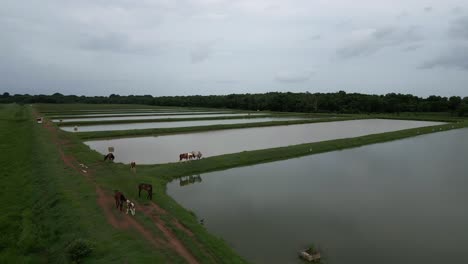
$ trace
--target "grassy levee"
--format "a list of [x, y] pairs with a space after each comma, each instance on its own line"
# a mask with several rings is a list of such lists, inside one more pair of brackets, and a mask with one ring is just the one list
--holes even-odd
[[67, 253], [67, 247], [73, 242], [84, 239], [92, 249], [91, 255], [82, 259], [82, 263], [111, 263], [122, 262], [145, 263], [184, 263], [183, 259], [170, 250], [156, 250], [132, 230], [116, 230], [107, 221], [96, 201], [97, 197], [94, 184], [72, 169], [64, 165], [61, 155], [53, 141], [51, 134], [44, 127], [33, 122], [30, 107], [14, 105], [0, 105], [0, 146], [2, 151], [0, 196], [2, 213], [0, 217], [0, 263], [69, 263], [70, 259]]
[[98, 111], [105, 111], [112, 110], [121, 111], [138, 109], [151, 110], [176, 110], [174, 111], [183, 110], [192, 110], [223, 111], [229, 110], [236, 111], [244, 111], [242, 110], [236, 110], [224, 108], [216, 108], [194, 107], [163, 106], [146, 105], [130, 104], [78, 104], [40, 104], [35, 104], [36, 109], [40, 112], [44, 114], [59, 113], [83, 113], [82, 109], [83, 110], [100, 112]]
[[[320, 153], [339, 150], [395, 140], [463, 127], [468, 127], [468, 121], [456, 122], [460, 120], [442, 116], [422, 117], [417, 118], [401, 117], [396, 119], [405, 119], [432, 120], [452, 122], [447, 124], [428, 127], [417, 128], [353, 138], [333, 140], [276, 148], [243, 152], [206, 158], [197, 161], [151, 165], [138, 165], [136, 174], [131, 173], [128, 165], [117, 163], [107, 163], [99, 162], [99, 166], [92, 167], [95, 182], [105, 190], [110, 191], [116, 189], [122, 190], [127, 196], [141, 204], [147, 204], [146, 199], [138, 197], [137, 185], [142, 182], [152, 183], [154, 187], [154, 202], [167, 211], [168, 215], [160, 215], [161, 219], [175, 234], [201, 263], [245, 263], [223, 240], [208, 233], [204, 226], [200, 225], [194, 213], [187, 210], [181, 206], [166, 193], [166, 185], [170, 182], [184, 176], [280, 160]], [[145, 255], [148, 246], [139, 248], [134, 247], [124, 248], [131, 243], [144, 243], [138, 236], [116, 231], [109, 227], [105, 220], [99, 221], [100, 227], [89, 226], [86, 221], [81, 219], [72, 224], [81, 226], [79, 236], [95, 241], [104, 242], [93, 234], [99, 231], [104, 236], [114, 232], [126, 237], [118, 237], [119, 244], [111, 244], [104, 246], [91, 255], [87, 260], [91, 262], [97, 261], [99, 256], [106, 257], [104, 252], [124, 252], [136, 256], [131, 258], [132, 263], [136, 258], [138, 263], [159, 263], [148, 259], [137, 259], [139, 255]], [[83, 135], [65, 132], [58, 130], [58, 138], [70, 142], [62, 147], [66, 153], [74, 155], [78, 161], [87, 164], [93, 164], [102, 159], [102, 155], [82, 143]], [[68, 213], [83, 216], [93, 215], [89, 211], [93, 211], [99, 218], [99, 208], [91, 202], [96, 200], [92, 190], [84, 190], [76, 191], [76, 186], [64, 185], [58, 187], [63, 188], [69, 192], [76, 193], [74, 199], [80, 199], [80, 194], [92, 196], [87, 206]], [[169, 130], [159, 130], [159, 134], [176, 133], [187, 133], [197, 131], [207, 131], [207, 126], [194, 128]], [[397, 118], [393, 115], [356, 115], [343, 117], [342, 120], [369, 118]], [[152, 220], [137, 212], [137, 220], [149, 228], [152, 224]], [[171, 254], [167, 256], [162, 252], [151, 252], [158, 255], [160, 259], [171, 259], [170, 263], [181, 261]], [[191, 231], [193, 235], [187, 233], [174, 224], [175, 219]], [[210, 130], [225, 129], [232, 129], [226, 127], [210, 126]], [[114, 260], [123, 260], [124, 256], [116, 254]], [[78, 181], [84, 177], [76, 174], [73, 180]], [[247, 127], [245, 123], [236, 128]], [[329, 121], [337, 121], [341, 118], [334, 118]], [[135, 135], [124, 134], [116, 137]], [[314, 120], [319, 123], [324, 120]], [[80, 186], [87, 186], [84, 182]]]
[[263, 127], [287, 125], [293, 125], [313, 123], [324, 122], [329, 122], [351, 120], [361, 119], [365, 117], [354, 117], [327, 118], [315, 119], [292, 120], [286, 121], [273, 121], [250, 123], [229, 124], [223, 125], [213, 125], [203, 126], [183, 127], [167, 128], [145, 129], [126, 130], [104, 131], [82, 132], [74, 133], [83, 140], [112, 138], [119, 138], [141, 136], [159, 136], [163, 135], [187, 133], [210, 131], [219, 130]]
[[[88, 125], [99, 125], [122, 124], [144, 123], [155, 122], [167, 122], [190, 121], [199, 121], [208, 120], [241, 119], [245, 119], [245, 116], [228, 116], [224, 117], [203, 117], [173, 118], [147, 119], [137, 119], [117, 120], [113, 120], [91, 121], [79, 121], [59, 122], [55, 123], [59, 126]], [[254, 116], [246, 117], [249, 119], [253, 118], [254, 119], [256, 118], [273, 117], [268, 115], [266, 116]]]
[[[221, 240], [209, 234], [203, 226], [199, 224], [195, 214], [182, 207], [166, 194], [166, 184], [183, 176], [191, 175], [249, 165], [293, 158], [308, 155], [357, 147], [377, 143], [384, 142], [463, 127], [468, 127], [468, 122], [462, 122], [397, 131], [352, 138], [334, 140], [261, 150], [251, 151], [206, 158], [200, 160], [188, 162], [153, 165], [139, 165], [135, 175], [130, 172], [128, 165], [108, 163], [96, 171], [98, 183], [108, 189], [119, 188], [141, 203], [147, 203], [144, 198], [138, 198], [136, 186], [141, 182], [151, 183], [155, 188], [154, 200], [160, 206], [170, 213], [163, 219], [167, 225], [172, 227], [175, 233], [198, 258], [210, 262], [208, 258], [203, 257], [208, 252], [217, 263], [240, 263], [242, 259], [234, 257], [235, 253], [226, 248], [226, 244]], [[91, 163], [102, 158], [101, 154], [91, 150], [85, 144], [79, 144], [80, 138], [75, 134], [60, 132], [65, 137], [70, 138], [77, 143], [68, 150], [74, 153], [85, 162]], [[194, 237], [189, 236], [171, 224], [173, 219], [177, 219], [181, 224], [193, 232]], [[203, 245], [202, 249], [199, 244]]]
[[67, 120], [87, 118], [98, 118], [119, 117], [132, 117], [159, 116], [172, 116], [176, 117], [182, 115], [192, 116], [197, 115], [203, 115], [220, 114], [224, 114], [228, 115], [234, 113], [241, 113], [239, 112], [216, 112], [204, 113], [206, 112], [200, 113], [195, 112], [185, 113], [173, 113], [175, 112], [166, 113], [162, 112], [164, 113], [150, 113], [152, 114], [144, 113], [135, 113], [130, 115], [126, 114], [112, 114], [112, 116], [106, 115], [98, 115], [88, 116], [78, 115], [74, 115], [54, 116], [48, 118], [55, 119], [67, 119]]
[[[59, 122], [55, 123], [59, 126], [86, 125], [96, 125], [119, 124], [144, 123], [153, 122], [167, 122], [190, 121], [217, 120], [246, 119], [252, 119], [270, 117], [288, 117], [311, 118], [331, 118], [336, 115], [322, 114], [284, 113], [264, 112], [263, 111], [262, 115], [258, 115], [232, 116], [205, 117], [198, 117], [176, 118], [170, 117], [172, 118], [146, 119], [137, 119], [115, 120], [88, 121], [75, 121]], [[342, 115], [342, 117], [350, 116], [352, 115]]]
[[[99, 164], [99, 166], [90, 166], [93, 171], [93, 177], [97, 184], [110, 194], [115, 189], [121, 190], [129, 199], [137, 201], [142, 204], [149, 204], [144, 198], [138, 198], [137, 185], [141, 182], [151, 182], [154, 177], [140, 177], [140, 172], [138, 171], [138, 177], [132, 174], [126, 165], [101, 162], [102, 158], [101, 154], [91, 150], [85, 145], [81, 141], [76, 135], [59, 130], [57, 133], [60, 140], [66, 140], [70, 142], [62, 147], [66, 154], [72, 154], [80, 162], [86, 164]], [[160, 219], [168, 226], [190, 251], [200, 263], [247, 263], [243, 259], [236, 254], [223, 240], [210, 234], [201, 226], [195, 222], [196, 220], [192, 217], [192, 222], [188, 222], [197, 227], [188, 228], [194, 232], [193, 236], [189, 235], [174, 224], [174, 220], [179, 218], [170, 213], [166, 215], [159, 215]], [[134, 257], [131, 262], [138, 263], [185, 263], [171, 255], [169, 259], [166, 255], [164, 260], [159, 262], [155, 259], [150, 261], [146, 260], [142, 260], [136, 261]], [[151, 219], [137, 211], [136, 219], [148, 227], [156, 228]], [[159, 205], [161, 196], [168, 197], [162, 192], [161, 183], [155, 189], [155, 200]], [[124, 250], [126, 251], [132, 251], [132, 254], [145, 256], [146, 253], [134, 248]]]

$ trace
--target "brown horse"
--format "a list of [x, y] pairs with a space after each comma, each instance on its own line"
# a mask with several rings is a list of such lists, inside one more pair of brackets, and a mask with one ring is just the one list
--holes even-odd
[[104, 160], [105, 162], [108, 158], [110, 161], [114, 161], [115, 157], [112, 153], [110, 153], [104, 156]]
[[182, 161], [183, 159], [187, 160], [191, 160], [193, 158], [193, 154], [189, 152], [190, 153], [183, 153], [179, 155], [179, 161]]
[[127, 200], [123, 194], [123, 193], [117, 190], [115, 190], [114, 199], [115, 199], [116, 207], [117, 208], [121, 209], [119, 210], [121, 211], [123, 210], [123, 206], [124, 204]]
[[153, 188], [151, 184], [141, 183], [140, 183], [138, 187], [139, 191], [139, 197], [141, 197], [141, 190], [146, 190], [148, 192], [147, 199], [150, 198], [148, 199], [152, 200], [152, 194]]
[[137, 162], [133, 161], [130, 163], [131, 171], [136, 172], [136, 163]]

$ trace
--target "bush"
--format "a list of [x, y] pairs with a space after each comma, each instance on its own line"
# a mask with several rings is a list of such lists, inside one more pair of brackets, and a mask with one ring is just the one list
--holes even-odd
[[90, 241], [83, 239], [76, 239], [67, 247], [66, 251], [69, 258], [72, 262], [78, 263], [82, 260], [81, 259], [87, 256], [91, 253], [93, 249], [92, 244]]

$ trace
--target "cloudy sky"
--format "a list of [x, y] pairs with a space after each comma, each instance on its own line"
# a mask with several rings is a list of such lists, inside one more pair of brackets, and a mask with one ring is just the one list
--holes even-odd
[[64, 1], [60, 0], [0, 0], [0, 92], [40, 94], [62, 93], [84, 95], [135, 94], [172, 95], [248, 93], [261, 93], [271, 91], [312, 92], [332, 92], [339, 91], [381, 94], [392, 92], [413, 94], [424, 97], [432, 94], [468, 96], [468, 0], [396, 0], [392, 1], [376, 0], [109, 0]]

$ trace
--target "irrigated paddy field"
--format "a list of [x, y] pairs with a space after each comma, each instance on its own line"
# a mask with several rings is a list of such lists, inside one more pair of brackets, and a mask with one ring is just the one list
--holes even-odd
[[168, 184], [168, 194], [203, 219], [208, 230], [224, 238], [240, 254], [253, 263], [302, 263], [294, 253], [310, 244], [318, 244], [329, 263], [361, 263], [366, 264], [383, 263], [468, 263], [465, 247], [468, 243], [468, 209], [465, 202], [468, 198], [467, 184], [468, 128], [336, 152], [332, 152], [276, 162], [197, 175], [198, 180], [188, 184], [187, 177]]
[[77, 131], [74, 131], [75, 127], [73, 126], [61, 126], [60, 128], [65, 131], [72, 132], [109, 131], [122, 130], [144, 129], [159, 128], [170, 128], [183, 127], [206, 126], [214, 125], [233, 124], [243, 124], [247, 123], [268, 122], [277, 121], [300, 120], [305, 118], [299, 117], [268, 117], [264, 118], [260, 117], [261, 118], [250, 118], [228, 119], [205, 120], [193, 121], [164, 122], [154, 122], [118, 124], [100, 125], [86, 125], [77, 127]]
[[440, 125], [440, 122], [415, 121], [399, 120], [369, 119], [363, 120], [317, 123], [297, 125], [239, 129], [182, 134], [162, 136], [89, 141], [84, 143], [103, 154], [107, 154], [107, 150], [110, 145], [116, 149], [116, 161], [126, 163], [133, 161], [143, 164], [149, 164], [173, 162], [179, 160], [179, 154], [195, 150], [202, 152], [205, 157], [215, 156], [244, 151], [281, 147], [306, 143], [361, 136], [420, 127]]
[[[92, 250], [88, 255], [80, 257], [86, 263], [247, 263], [298, 263], [297, 251], [313, 243], [321, 249], [327, 263], [415, 263], [466, 262], [462, 246], [468, 242], [462, 223], [466, 222], [468, 215], [461, 202], [467, 194], [462, 157], [467, 157], [466, 134], [467, 121], [447, 115], [346, 115], [257, 112], [253, 113], [223, 109], [159, 107], [132, 105], [41, 105], [27, 106], [9, 105], [0, 107], [0, 128], [7, 132], [1, 143], [9, 154], [4, 161], [6, 185], [1, 194], [3, 204], [19, 203], [29, 211], [7, 209], [0, 221], [3, 232], [10, 230], [11, 236], [1, 238], [0, 263], [18, 263], [41, 259], [45, 262], [62, 262], [70, 260], [70, 245], [81, 241]], [[136, 216], [130, 216], [116, 210], [113, 198], [114, 190], [119, 190], [136, 203]], [[138, 196], [137, 185], [143, 182], [154, 186], [153, 201]], [[180, 153], [199, 149], [204, 155], [201, 160], [178, 162]], [[110, 146], [115, 147], [116, 162], [103, 162], [102, 157]], [[31, 196], [18, 196], [17, 187], [22, 185]], [[137, 170], [133, 172], [125, 162], [137, 161]], [[15, 140], [15, 136], [30, 135], [32, 139], [28, 141]], [[45, 122], [38, 124], [34, 121], [37, 116], [46, 116]], [[99, 141], [83, 142], [83, 138], [105, 138]], [[61, 130], [68, 130], [77, 125], [77, 134]], [[62, 123], [53, 123], [50, 119], [62, 119]], [[120, 135], [126, 138], [107, 140]]]

